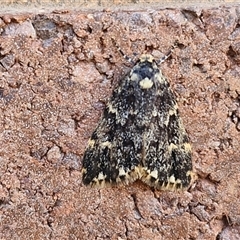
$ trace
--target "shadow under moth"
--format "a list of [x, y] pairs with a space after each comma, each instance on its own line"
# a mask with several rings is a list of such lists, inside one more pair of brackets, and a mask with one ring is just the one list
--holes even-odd
[[195, 178], [192, 170], [191, 149], [188, 136], [183, 125], [180, 117], [175, 95], [171, 89], [169, 83], [162, 73], [152, 55], [144, 54], [139, 59], [128, 74], [121, 80], [119, 85], [113, 92], [111, 97], [106, 105], [103, 115], [89, 141], [83, 159], [83, 182], [85, 185], [100, 186], [119, 184], [127, 184], [139, 179], [154, 188], [164, 190], [187, 189]]

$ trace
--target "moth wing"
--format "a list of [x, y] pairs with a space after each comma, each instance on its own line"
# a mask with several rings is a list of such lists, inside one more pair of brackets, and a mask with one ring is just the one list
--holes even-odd
[[[103, 186], [107, 184], [129, 183], [134, 181], [139, 178], [140, 174], [139, 170], [140, 168], [140, 157], [142, 146], [141, 147], [142, 141], [141, 137], [142, 135], [142, 130], [136, 129], [135, 123], [135, 114], [131, 114], [131, 110], [136, 101], [135, 92], [129, 80], [129, 76], [127, 76], [119, 87], [115, 89], [111, 98], [105, 109], [102, 117], [96, 129], [93, 133], [89, 142], [83, 158], [83, 184], [90, 185]], [[138, 146], [134, 143], [139, 142]]]
[[153, 104], [155, 108], [154, 112], [158, 113], [150, 119], [151, 123], [147, 132], [145, 130], [144, 141], [144, 150], [142, 176], [141, 180], [149, 185], [161, 190], [172, 190], [186, 188], [190, 185], [193, 179], [191, 153], [191, 146], [190, 146], [187, 134], [183, 126], [182, 121], [179, 115], [178, 109], [175, 97], [166, 79], [162, 76], [156, 76], [161, 78], [159, 88], [156, 94], [155, 102]]

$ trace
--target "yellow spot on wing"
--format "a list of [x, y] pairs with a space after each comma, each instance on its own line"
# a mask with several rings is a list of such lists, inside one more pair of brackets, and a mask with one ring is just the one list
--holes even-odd
[[150, 172], [150, 176], [154, 178], [155, 179], [159, 178], [158, 177], [158, 171], [155, 169], [154, 171]]
[[106, 142], [102, 142], [101, 145], [102, 148], [106, 148], [105, 147], [111, 148], [112, 144], [111, 142], [107, 141]]
[[88, 147], [93, 148], [95, 144], [95, 140], [89, 139], [88, 143]]
[[139, 82], [141, 83], [139, 83], [142, 88], [144, 89], [148, 89], [152, 87], [153, 85], [153, 81], [146, 77], [145, 79], [144, 77], [144, 79]]
[[138, 81], [139, 79], [139, 75], [135, 73], [132, 73], [131, 76], [130, 80], [133, 81]]
[[191, 152], [191, 145], [189, 143], [185, 143], [184, 146], [184, 147], [186, 151], [187, 152]]
[[112, 106], [113, 105], [109, 103], [107, 104], [108, 110], [108, 111], [112, 113], [116, 113], [117, 111], [117, 109]]

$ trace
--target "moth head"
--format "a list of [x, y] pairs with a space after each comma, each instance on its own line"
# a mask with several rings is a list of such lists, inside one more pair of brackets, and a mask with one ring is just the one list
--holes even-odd
[[146, 62], [146, 61], [151, 63], [154, 62], [155, 62], [155, 60], [153, 56], [149, 54], [142, 54], [139, 59], [140, 62]]

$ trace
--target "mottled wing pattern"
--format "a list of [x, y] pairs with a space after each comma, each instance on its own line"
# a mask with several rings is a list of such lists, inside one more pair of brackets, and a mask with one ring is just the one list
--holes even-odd
[[112, 96], [105, 109], [102, 117], [96, 129], [93, 133], [89, 142], [83, 158], [83, 184], [90, 185], [104, 186], [105, 184], [124, 183], [128, 183], [140, 179], [149, 185], [159, 189], [168, 189], [172, 190], [180, 188], [185, 188], [189, 186], [193, 179], [191, 156], [191, 148], [188, 142], [188, 137], [179, 116], [176, 100], [168, 82], [162, 74], [156, 63], [151, 55], [142, 55], [137, 63], [130, 72], [120, 83], [119, 87], [114, 90]]
[[148, 130], [144, 132], [144, 143], [146, 151], [143, 157], [143, 164], [142, 162], [143, 169], [141, 179], [149, 185], [159, 189], [165, 189], [172, 190], [182, 188], [187, 188], [195, 177], [192, 171], [191, 148], [187, 134], [184, 128], [179, 114], [175, 96], [172, 91], [168, 82], [164, 76], [160, 74], [153, 80], [157, 83], [157, 87], [153, 107], [153, 113], [149, 118], [150, 126]]

